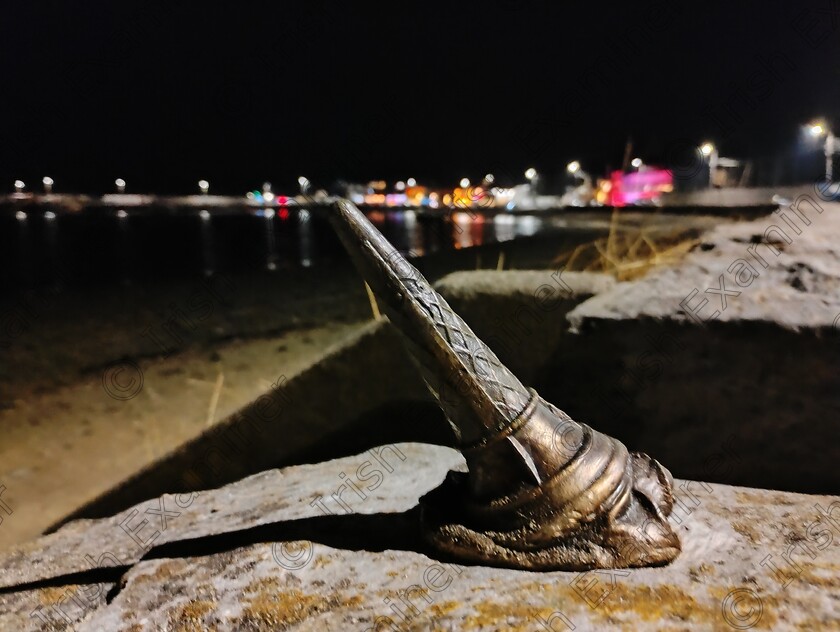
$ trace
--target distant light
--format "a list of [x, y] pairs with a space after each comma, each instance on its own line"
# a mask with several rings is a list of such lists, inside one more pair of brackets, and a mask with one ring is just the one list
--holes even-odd
[[266, 209], [264, 212], [264, 217], [268, 219], [270, 219], [274, 217], [275, 213], [276, 212], [272, 209]]
[[310, 218], [310, 215], [307, 209], [301, 209], [298, 213], [298, 218], [300, 222], [308, 222]]
[[635, 168], [639, 168], [642, 166], [643, 162], [639, 157], [635, 158], [631, 161], [631, 165]]
[[54, 184], [54, 180], [50, 177], [47, 176], [42, 179], [42, 183], [46, 186], [51, 186]]
[[417, 183], [415, 179], [413, 178], [408, 178], [406, 182], [406, 183], [408, 187], [412, 187], [416, 186]]
[[404, 191], [406, 187], [406, 183], [402, 181], [397, 181], [395, 184], [395, 189], [398, 191]]
[[116, 186], [118, 190], [122, 191], [126, 188], [126, 184], [125, 180], [121, 178], [117, 178], [115, 181], [115, 186]]
[[209, 220], [210, 218], [210, 214], [206, 209], [202, 209], [199, 213], [200, 218], [203, 220]]
[[714, 145], [710, 142], [705, 142], [700, 148], [701, 153], [705, 156], [709, 156], [713, 153], [715, 149]]
[[528, 168], [525, 172], [525, 176], [527, 180], [532, 180], [537, 176], [537, 172], [535, 168], [531, 167], [533, 168]]
[[809, 134], [813, 137], [819, 137], [825, 134], [826, 129], [824, 124], [820, 123], [812, 123], [808, 128]]
[[249, 192], [246, 193], [246, 198], [249, 200], [254, 200], [255, 198], [256, 197], [254, 192], [249, 191]]
[[262, 190], [264, 193], [267, 192], [271, 192], [272, 190], [272, 184], [269, 182], [264, 182], [262, 186]]
[[117, 217], [121, 219], [125, 219], [128, 215], [126, 211], [122, 209], [121, 209], [117, 211]]
[[576, 174], [580, 171], [581, 167], [580, 163], [577, 161], [571, 161], [567, 166], [567, 171], [572, 174]]
[[20, 180], [15, 180], [14, 185], [15, 189], [19, 192], [23, 190], [25, 188], [25, 184], [24, 182]]
[[274, 194], [270, 191], [265, 191], [263, 195], [264, 200], [268, 202], [270, 202], [275, 198]]
[[484, 180], [489, 184], [491, 184], [495, 182], [495, 178], [493, 174], [489, 173], [485, 175]]
[[470, 181], [469, 179], [465, 177], [460, 180], [460, 187], [463, 188], [468, 188], [470, 185]]
[[17, 211], [15, 215], [16, 219], [20, 221], [23, 221], [27, 219], [27, 215], [25, 212], [21, 211]]
[[47, 211], [44, 215], [45, 219], [50, 220], [54, 220], [56, 216], [54, 212], [50, 211]]
[[203, 194], [207, 194], [209, 190], [210, 185], [208, 181], [206, 180], [199, 180], [198, 184], [199, 188]]

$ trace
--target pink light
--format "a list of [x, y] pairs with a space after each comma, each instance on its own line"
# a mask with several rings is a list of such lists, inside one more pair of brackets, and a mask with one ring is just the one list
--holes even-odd
[[612, 206], [623, 206], [644, 201], [654, 200], [660, 197], [664, 191], [669, 190], [673, 184], [673, 177], [671, 172], [666, 170], [650, 168], [643, 171], [624, 173], [620, 171], [614, 171], [611, 175], [612, 187], [608, 196], [608, 203]]

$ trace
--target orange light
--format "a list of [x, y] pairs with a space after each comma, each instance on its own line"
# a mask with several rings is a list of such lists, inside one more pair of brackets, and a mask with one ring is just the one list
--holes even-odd
[[386, 196], [384, 194], [380, 194], [369, 194], [364, 196], [364, 200], [365, 204], [372, 205], [381, 205], [385, 204], [386, 200]]

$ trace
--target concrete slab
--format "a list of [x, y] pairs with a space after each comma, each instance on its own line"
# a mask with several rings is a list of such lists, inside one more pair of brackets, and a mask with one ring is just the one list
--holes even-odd
[[777, 489], [831, 493], [840, 489], [840, 445], [836, 440], [836, 421], [840, 416], [840, 391], [836, 387], [840, 361], [840, 205], [826, 202], [813, 192], [769, 216], [754, 221], [722, 226], [704, 235], [699, 246], [676, 267], [655, 271], [643, 280], [621, 284], [577, 306], [568, 316], [579, 335], [566, 337], [535, 386], [545, 398], [562, 404], [567, 413], [623, 440], [630, 447], [653, 454], [672, 454], [668, 464], [676, 476]]
[[[293, 461], [324, 459], [323, 452], [310, 452], [318, 446], [331, 445], [335, 448], [327, 457], [350, 454], [384, 442], [396, 440], [394, 428], [401, 440], [439, 441], [447, 437], [448, 429], [416, 369], [405, 352], [396, 332], [386, 320], [362, 325], [318, 356], [298, 372], [287, 376], [278, 371], [271, 387], [247, 404], [198, 436], [186, 442], [77, 511], [68, 518], [109, 516], [143, 499], [157, 496], [164, 492], [187, 493], [227, 484], [252, 474]], [[377, 425], [378, 411], [396, 402], [425, 402], [429, 405], [416, 413], [423, 414], [430, 409], [439, 417], [438, 424], [409, 424], [395, 429], [390, 417], [387, 421], [392, 429], [376, 434], [369, 431]]]
[[615, 286], [615, 281], [610, 275], [581, 272], [566, 272], [562, 266], [552, 270], [478, 271], [456, 272], [443, 278], [434, 285], [437, 290], [476, 333], [521, 380], [531, 384], [537, 379], [569, 328], [567, 314], [584, 301]]

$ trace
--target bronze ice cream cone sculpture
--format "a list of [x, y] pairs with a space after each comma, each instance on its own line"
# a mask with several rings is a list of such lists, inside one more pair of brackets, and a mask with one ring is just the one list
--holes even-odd
[[669, 471], [647, 455], [629, 452], [621, 442], [579, 423], [520, 383], [411, 264], [406, 261], [353, 204], [340, 200], [331, 219], [346, 249], [379, 300], [392, 323], [400, 330], [427, 383], [447, 417], [468, 466], [468, 474], [451, 472], [441, 486], [421, 499], [424, 537], [436, 548], [461, 560], [532, 570], [576, 570], [664, 565], [678, 556], [681, 542], [666, 519], [673, 507], [672, 479]]

